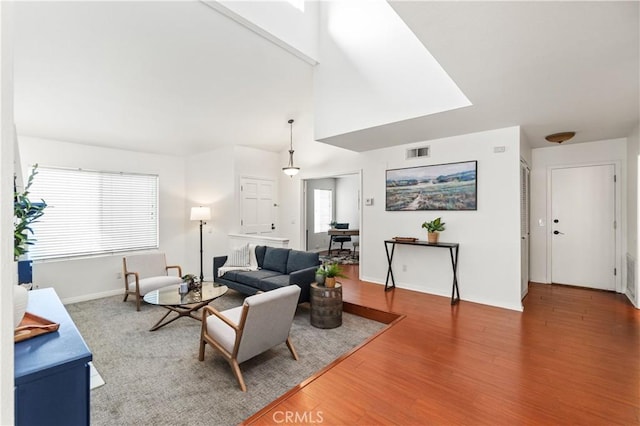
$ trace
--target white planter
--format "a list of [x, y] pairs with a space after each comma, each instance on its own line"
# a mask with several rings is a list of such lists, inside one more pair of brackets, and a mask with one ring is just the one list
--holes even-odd
[[25, 314], [27, 306], [29, 293], [27, 289], [19, 285], [13, 285], [13, 295], [14, 317], [14, 329], [18, 326], [22, 320]]

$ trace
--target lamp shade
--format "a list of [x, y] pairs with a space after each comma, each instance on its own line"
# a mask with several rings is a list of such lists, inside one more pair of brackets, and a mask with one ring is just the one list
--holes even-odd
[[206, 207], [201, 206], [197, 207], [192, 207], [191, 209], [190, 220], [198, 220], [202, 221], [211, 219], [211, 211], [209, 207]]

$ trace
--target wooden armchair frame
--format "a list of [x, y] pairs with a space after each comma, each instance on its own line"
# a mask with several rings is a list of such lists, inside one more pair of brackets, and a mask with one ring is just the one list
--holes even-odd
[[[143, 296], [140, 292], [140, 277], [138, 272], [129, 271], [127, 267], [127, 259], [126, 255], [123, 259], [123, 275], [125, 291], [124, 296], [123, 302], [127, 301], [129, 295], [133, 295], [136, 299], [136, 310], [140, 311], [141, 300]], [[182, 271], [181, 266], [177, 265], [166, 265], [164, 269], [167, 274], [170, 269], [177, 269], [179, 277], [182, 277]], [[129, 289], [129, 277], [134, 276], [135, 290], [133, 291]]]
[[[205, 348], [206, 342], [220, 352], [230, 365], [235, 376], [242, 391], [246, 393], [246, 387], [238, 361], [238, 352], [240, 348], [250, 306], [245, 303], [242, 307], [242, 311], [239, 320], [237, 324], [216, 309], [210, 306], [204, 306], [202, 314], [202, 322], [199, 352], [199, 360], [204, 361]], [[207, 333], [207, 319], [210, 315], [214, 315], [235, 331], [235, 340], [231, 353]], [[298, 361], [298, 355], [292, 342], [288, 335], [286, 339], [286, 344], [294, 359]]]

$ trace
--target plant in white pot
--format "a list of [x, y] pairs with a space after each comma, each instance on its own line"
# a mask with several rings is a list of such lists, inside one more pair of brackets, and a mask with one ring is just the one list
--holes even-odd
[[445, 223], [441, 221], [441, 216], [429, 222], [424, 222], [421, 227], [427, 229], [428, 235], [428, 243], [434, 244], [438, 242], [439, 232], [444, 231], [445, 229]]
[[[29, 191], [37, 171], [38, 164], [33, 166], [26, 185], [22, 191], [18, 192], [15, 176], [14, 179], [14, 261], [18, 261], [20, 257], [25, 255], [28, 251], [29, 246], [34, 244], [34, 240], [30, 235], [34, 234], [31, 225], [35, 222], [42, 216], [47, 205], [42, 199], [40, 202], [32, 202], [29, 198]], [[26, 310], [28, 295], [27, 291], [23, 286], [14, 285], [14, 327], [17, 327], [23, 317]]]

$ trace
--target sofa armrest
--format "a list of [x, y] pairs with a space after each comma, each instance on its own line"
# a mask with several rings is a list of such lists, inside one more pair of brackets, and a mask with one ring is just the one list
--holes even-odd
[[213, 258], [213, 280], [217, 282], [218, 274], [218, 269], [224, 265], [227, 260], [228, 256], [218, 256]]
[[289, 275], [289, 285], [296, 284], [301, 288], [301, 293], [299, 299], [300, 303], [310, 301], [310, 284], [315, 281], [316, 270], [320, 265], [315, 266], [292, 272]]

